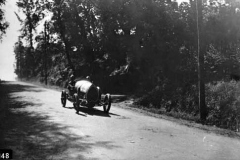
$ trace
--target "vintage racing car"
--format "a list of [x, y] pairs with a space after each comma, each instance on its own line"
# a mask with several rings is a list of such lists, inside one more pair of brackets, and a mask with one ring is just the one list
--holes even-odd
[[66, 105], [67, 100], [70, 100], [68, 101], [73, 102], [73, 105], [76, 111], [78, 112], [80, 108], [78, 107], [83, 106], [85, 106], [89, 108], [91, 108], [95, 106], [96, 105], [103, 106], [103, 109], [105, 113], [109, 113], [109, 111], [111, 107], [111, 96], [110, 94], [102, 95], [101, 90], [98, 86], [96, 86], [88, 79], [81, 79], [75, 82], [74, 93], [72, 96], [65, 90], [62, 91], [61, 96], [61, 102], [63, 107], [67, 106]]

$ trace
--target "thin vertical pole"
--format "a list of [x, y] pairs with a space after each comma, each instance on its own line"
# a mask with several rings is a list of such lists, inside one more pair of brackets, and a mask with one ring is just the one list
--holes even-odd
[[196, 5], [197, 31], [197, 43], [198, 61], [198, 82], [199, 100], [199, 104], [200, 118], [202, 122], [205, 122], [207, 117], [207, 111], [205, 101], [205, 86], [203, 74], [204, 70], [203, 64], [204, 66], [204, 50], [205, 46], [203, 45], [203, 41], [202, 36], [203, 38], [202, 27], [202, 6], [202, 0], [194, 0], [196, 1]]

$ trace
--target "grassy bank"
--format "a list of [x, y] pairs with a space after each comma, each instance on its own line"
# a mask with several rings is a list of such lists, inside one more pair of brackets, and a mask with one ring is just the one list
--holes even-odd
[[[205, 90], [206, 88], [206, 103], [208, 111], [208, 116], [205, 124], [231, 130], [239, 133], [240, 124], [239, 126], [240, 118], [240, 82], [233, 81], [227, 82], [220, 81], [214, 84], [207, 84]], [[183, 92], [180, 88], [166, 95], [163, 89], [156, 88], [150, 92], [143, 96], [135, 100], [134, 107], [143, 108], [141, 109], [147, 110], [154, 113], [162, 114], [195, 122], [199, 123], [199, 113], [198, 102], [197, 91], [196, 87], [192, 86], [187, 92]]]

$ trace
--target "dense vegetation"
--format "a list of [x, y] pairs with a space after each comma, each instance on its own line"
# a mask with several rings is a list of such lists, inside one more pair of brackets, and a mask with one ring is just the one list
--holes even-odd
[[19, 78], [26, 78], [37, 77], [43, 82], [64, 86], [69, 70], [73, 69], [77, 77], [90, 75], [95, 83], [100, 86], [106, 92], [138, 93], [142, 96], [134, 103], [148, 107], [153, 107], [168, 113], [181, 113], [195, 117], [199, 116], [198, 97], [198, 75], [197, 16], [201, 13], [201, 52], [203, 56], [204, 79], [206, 86], [206, 104], [208, 111], [207, 121], [218, 126], [236, 129], [240, 118], [239, 93], [239, 84], [229, 81], [233, 79], [238, 80], [240, 53], [239, 44], [240, 4], [235, 0], [226, 0], [226, 3], [211, 0], [207, 2], [206, 0], [201, 4], [202, 12], [197, 12], [196, 1], [186, 2], [179, 4], [170, 0], [54, 0], [50, 1], [44, 0], [18, 0], [17, 4], [26, 17], [21, 17], [16, 13], [22, 24], [21, 35], [15, 45], [16, 65], [15, 71]]
[[4, 11], [2, 8], [3, 5], [5, 4], [6, 0], [0, 0], [0, 42], [2, 39], [2, 37], [5, 33], [6, 35], [6, 29], [7, 29], [9, 25], [7, 21], [5, 20]]

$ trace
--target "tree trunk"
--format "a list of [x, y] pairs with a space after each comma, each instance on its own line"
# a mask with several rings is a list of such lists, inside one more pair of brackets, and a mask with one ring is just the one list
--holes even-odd
[[61, 39], [62, 39], [65, 46], [65, 51], [67, 59], [67, 62], [70, 67], [73, 68], [72, 62], [71, 59], [69, 52], [70, 46], [69, 48], [69, 44], [66, 38], [65, 37], [65, 27], [62, 21], [61, 16], [61, 9], [59, 9], [58, 12], [58, 20], [60, 27], [59, 25], [60, 29], [60, 33]]
[[44, 25], [44, 40], [45, 48], [44, 63], [44, 75], [45, 85], [47, 85], [47, 76], [48, 78], [47, 71], [47, 42], [48, 44], [47, 39], [47, 22], [45, 22]]
[[35, 60], [33, 50], [33, 23], [32, 25], [33, 21], [31, 17], [30, 10], [27, 16], [29, 24], [29, 31], [28, 29], [29, 33], [29, 39], [30, 47], [28, 51], [28, 53], [30, 58], [29, 62], [30, 60], [30, 66], [31, 76], [35, 76], [35, 69], [34, 62]]
[[204, 60], [205, 44], [203, 40], [204, 35], [203, 30], [203, 26], [202, 28], [203, 23], [202, 8], [202, 0], [195, 0], [196, 2], [197, 20], [197, 42], [198, 60], [198, 79], [199, 97], [199, 104], [200, 118], [202, 122], [205, 122], [207, 117], [207, 110], [205, 102], [205, 91], [204, 72]]

